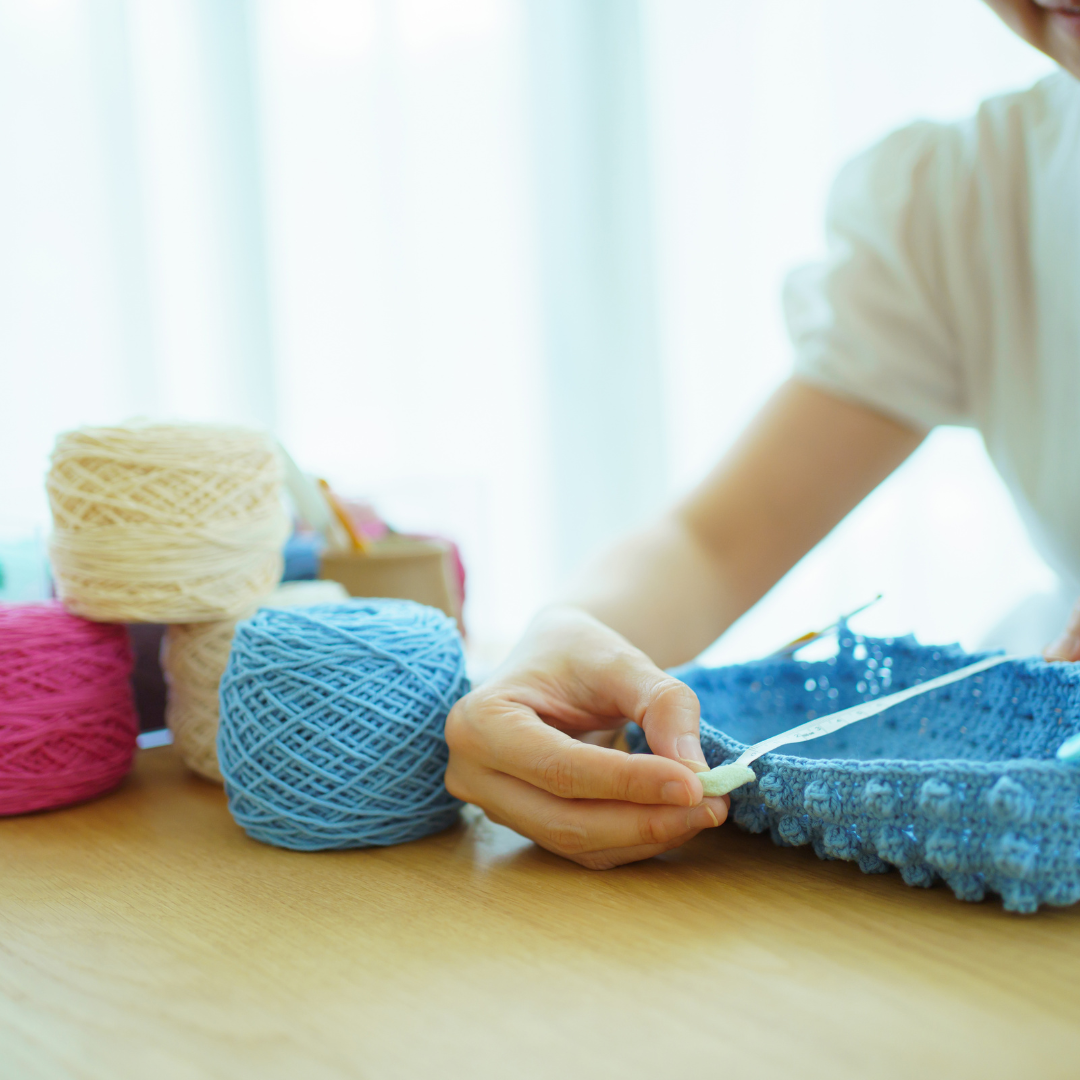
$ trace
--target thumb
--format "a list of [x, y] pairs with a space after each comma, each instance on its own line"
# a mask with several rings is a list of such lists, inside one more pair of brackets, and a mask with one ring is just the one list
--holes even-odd
[[624, 715], [632, 718], [642, 727], [650, 748], [654, 754], [677, 760], [695, 772], [707, 771], [708, 767], [700, 742], [699, 732], [700, 708], [697, 696], [686, 684], [650, 664], [647, 670], [638, 673], [633, 701], [622, 702]]

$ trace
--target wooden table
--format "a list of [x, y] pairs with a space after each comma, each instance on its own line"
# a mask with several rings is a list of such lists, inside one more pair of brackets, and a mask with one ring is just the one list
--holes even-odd
[[410, 1078], [819, 1077], [1075, 1077], [1080, 1075], [1080, 909], [1007, 915], [996, 902], [963, 905], [944, 889], [907, 889], [897, 875], [863, 876], [852, 864], [819, 862], [808, 849], [777, 849], [766, 839], [725, 827], [664, 858], [605, 873], [592, 873], [549, 855], [471, 811], [467, 823], [439, 836], [395, 849], [316, 854], [282, 852], [247, 839], [228, 816], [222, 791], [185, 773], [171, 749], [142, 751], [134, 775], [111, 797], [65, 811], [0, 821], [0, 1075], [6, 1080], [71, 1077], [116, 1080]]

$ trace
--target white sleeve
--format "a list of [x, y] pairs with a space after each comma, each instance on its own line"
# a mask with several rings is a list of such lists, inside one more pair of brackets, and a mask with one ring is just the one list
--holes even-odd
[[828, 259], [790, 274], [784, 289], [785, 316], [796, 353], [795, 376], [839, 396], [854, 399], [924, 430], [939, 424], [971, 423], [958, 347], [953, 327], [942, 251], [958, 249], [941, 232], [961, 225], [951, 212], [961, 151], [957, 129], [922, 122], [894, 134], [844, 167], [834, 184], [827, 213]]

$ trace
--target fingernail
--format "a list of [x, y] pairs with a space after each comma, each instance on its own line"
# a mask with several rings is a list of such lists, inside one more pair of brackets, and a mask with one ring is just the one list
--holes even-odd
[[679, 758], [684, 762], [693, 761], [706, 764], [699, 740], [696, 736], [688, 734], [679, 737], [676, 744], [676, 751]]
[[720, 822], [711, 807], [703, 803], [689, 811], [687, 818], [687, 825], [689, 829], [700, 829], [718, 826]]
[[663, 803], [684, 806], [691, 805], [692, 801], [690, 793], [686, 785], [679, 781], [668, 781], [663, 784], [661, 790], [661, 799]]

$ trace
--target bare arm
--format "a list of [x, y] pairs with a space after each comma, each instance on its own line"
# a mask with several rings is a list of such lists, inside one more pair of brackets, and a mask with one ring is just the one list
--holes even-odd
[[564, 602], [581, 608], [624, 636], [662, 668], [690, 660], [710, 644], [920, 445], [922, 435], [885, 416], [791, 379], [776, 392], [735, 445], [692, 494], [651, 527], [629, 537], [574, 582]]
[[[490, 680], [456, 705], [446, 723], [450, 757], [446, 781], [450, 790], [543, 846], [592, 868], [605, 868], [668, 851], [727, 816], [727, 799], [705, 798], [695, 772], [705, 766], [698, 735], [699, 713], [696, 695], [660, 668], [691, 659], [730, 625], [918, 445], [921, 435], [878, 413], [791, 380], [776, 393], [737, 444], [692, 495], [652, 527], [630, 537], [581, 577], [562, 602], [542, 611], [507, 661]], [[630, 755], [579, 740], [582, 733], [619, 726], [626, 717], [642, 725], [654, 756]]]

